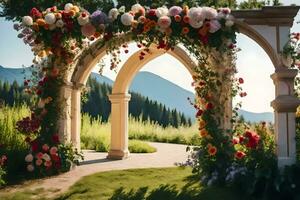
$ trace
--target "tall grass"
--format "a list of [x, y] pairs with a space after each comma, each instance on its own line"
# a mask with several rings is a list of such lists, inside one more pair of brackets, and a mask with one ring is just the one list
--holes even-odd
[[27, 153], [28, 149], [26, 144], [24, 140], [24, 136], [17, 131], [15, 127], [16, 127], [16, 122], [25, 117], [29, 115], [30, 113], [29, 109], [25, 106], [17, 107], [9, 107], [5, 106], [0, 108], [0, 145], [1, 143], [0, 151], [0, 155], [2, 154], [7, 155], [8, 159], [7, 164], [7, 178], [11, 182], [19, 178], [15, 178], [21, 175], [25, 168], [24, 165], [24, 158]]
[[[183, 127], [175, 128], [170, 126], [166, 128], [164, 128], [157, 124], [149, 121], [149, 120], [144, 122], [141, 120], [137, 120], [131, 117], [129, 119], [129, 149], [134, 146], [131, 140], [140, 140], [156, 142], [183, 144], [197, 145], [199, 141], [199, 137], [197, 133], [197, 128], [195, 124], [191, 127]], [[82, 114], [81, 140], [81, 147], [84, 149], [94, 149], [98, 151], [107, 151], [109, 148], [111, 127], [110, 123], [102, 122], [100, 118], [93, 119], [87, 114]], [[136, 146], [137, 141], [135, 141]]]

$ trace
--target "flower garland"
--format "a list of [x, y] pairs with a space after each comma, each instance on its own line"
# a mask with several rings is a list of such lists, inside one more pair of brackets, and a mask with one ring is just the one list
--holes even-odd
[[60, 144], [63, 138], [59, 138], [57, 121], [60, 117], [63, 101], [59, 95], [60, 89], [64, 83], [67, 70], [72, 70], [77, 55], [88, 49], [90, 43], [95, 43], [98, 49], [106, 46], [108, 52], [113, 56], [111, 60], [111, 69], [115, 69], [120, 62], [119, 56], [121, 52], [128, 53], [128, 42], [135, 41], [142, 50], [139, 57], [142, 61], [151, 51], [150, 46], [154, 44], [159, 50], [172, 51], [176, 45], [182, 44], [197, 60], [198, 64], [194, 69], [193, 79], [196, 92], [196, 100], [193, 104], [197, 110], [197, 115], [202, 144], [199, 150], [198, 165], [194, 169], [199, 172], [212, 173], [221, 171], [221, 179], [225, 177], [225, 173], [220, 163], [228, 166], [234, 157], [243, 158], [243, 153], [234, 149], [227, 141], [231, 141], [233, 134], [225, 134], [221, 128], [224, 124], [224, 107], [232, 91], [233, 76], [235, 72], [235, 57], [236, 29], [233, 18], [230, 14], [230, 9], [224, 7], [217, 10], [207, 7], [195, 7], [189, 8], [185, 6], [161, 7], [154, 9], [144, 7], [139, 4], [133, 5], [129, 11], [124, 6], [119, 8], [112, 8], [107, 14], [99, 10], [91, 13], [80, 7], [69, 3], [61, 10], [54, 6], [43, 11], [33, 8], [28, 16], [23, 16], [21, 24], [15, 24], [14, 28], [21, 33], [17, 36], [23, 39], [25, 43], [31, 46], [35, 56], [34, 62], [36, 71], [33, 79], [24, 81], [28, 92], [37, 96], [38, 103], [32, 110], [32, 116], [24, 119], [18, 123], [18, 129], [27, 135], [26, 140], [30, 146], [30, 153], [25, 157], [28, 171], [34, 171], [38, 169], [43, 172], [53, 169], [60, 171], [63, 160], [69, 160]]

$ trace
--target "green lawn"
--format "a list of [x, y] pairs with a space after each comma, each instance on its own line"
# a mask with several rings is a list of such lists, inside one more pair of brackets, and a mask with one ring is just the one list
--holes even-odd
[[[228, 188], [212, 188], [208, 189], [201, 187], [198, 181], [193, 181], [191, 170], [190, 168], [165, 168], [157, 169], [151, 168], [149, 169], [138, 169], [118, 171], [103, 172], [91, 175], [83, 178], [70, 188], [68, 192], [61, 196], [56, 198], [56, 200], [90, 200], [143, 200], [145, 199], [150, 200], [199, 200], [203, 199], [208, 200], [237, 200], [244, 199], [235, 194]], [[28, 190], [21, 193], [15, 193], [8, 195], [0, 195], [1, 200], [12, 199], [16, 200], [33, 199], [43, 199], [43, 194], [46, 192], [41, 189], [33, 191]]]

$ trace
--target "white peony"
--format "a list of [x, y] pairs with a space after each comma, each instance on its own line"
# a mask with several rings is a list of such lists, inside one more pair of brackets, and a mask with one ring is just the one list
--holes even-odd
[[210, 28], [209, 32], [211, 33], [215, 33], [216, 32], [220, 29], [221, 29], [221, 25], [218, 20], [213, 20], [211, 21], [210, 22]]
[[170, 13], [169, 12], [168, 8], [164, 7], [160, 7], [156, 9], [155, 13], [158, 18], [165, 16], [166, 16]]
[[217, 10], [213, 9], [215, 8], [207, 7], [203, 7], [202, 10], [202, 12], [206, 19], [213, 20], [211, 19], [216, 19], [218, 15]]
[[139, 11], [144, 11], [144, 7], [139, 4], [135, 4], [131, 7], [131, 11], [135, 14], [141, 12]]
[[46, 153], [42, 155], [44, 156], [42, 158], [46, 161], [50, 161], [51, 160], [50, 156]]
[[121, 17], [121, 21], [123, 25], [127, 26], [131, 26], [132, 22], [133, 22], [134, 18], [130, 13], [124, 13]]
[[27, 169], [29, 172], [33, 172], [35, 168], [33, 168], [35, 167], [31, 164], [27, 166]]
[[22, 19], [22, 24], [25, 26], [32, 26], [33, 25], [33, 21], [32, 17], [28, 16], [24, 16]]
[[189, 23], [192, 27], [198, 29], [196, 28], [200, 28], [203, 24], [204, 19], [205, 21], [205, 16], [203, 15], [202, 8], [198, 7], [194, 7], [190, 9], [187, 14], [189, 18], [190, 18]]
[[119, 14], [119, 10], [116, 8], [114, 8], [110, 10], [108, 14], [108, 17], [113, 20], [116, 20]]
[[226, 20], [225, 25], [225, 26], [230, 27], [234, 25], [234, 21], [230, 20]]
[[73, 8], [73, 4], [71, 3], [67, 3], [64, 8], [66, 10], [64, 11], [69, 11]]
[[32, 154], [28, 154], [27, 156], [26, 154], [25, 161], [28, 162], [32, 162], [33, 160], [33, 155]]
[[170, 27], [171, 23], [171, 18], [167, 16], [163, 16], [159, 18], [157, 24], [158, 22], [159, 27], [163, 29], [165, 29], [169, 27]]
[[56, 27], [61, 28], [64, 26], [64, 23], [61, 19], [56, 22]]
[[55, 23], [56, 22], [56, 18], [54, 14], [52, 13], [48, 13], [45, 17], [45, 22], [50, 25]]
[[90, 19], [89, 21], [89, 15], [85, 15], [85, 16], [80, 15], [77, 19], [79, 25], [83, 26], [89, 23]]

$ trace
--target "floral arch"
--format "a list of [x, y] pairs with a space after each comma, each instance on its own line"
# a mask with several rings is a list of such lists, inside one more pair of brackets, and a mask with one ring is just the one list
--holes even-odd
[[[266, 8], [256, 11], [235, 11], [231, 13], [230, 9], [226, 8], [215, 9], [207, 7], [195, 7], [191, 8], [174, 6], [170, 8], [162, 7], [151, 9], [146, 9], [138, 4], [133, 5], [131, 9], [119, 8], [114, 8], [107, 14], [97, 10], [91, 14], [82, 8], [69, 3], [61, 11], [54, 6], [42, 12], [33, 7], [30, 16], [24, 16], [22, 24], [14, 27], [18, 30], [22, 30], [21, 37], [30, 44], [36, 55], [35, 63], [38, 75], [31, 81], [26, 81], [29, 90], [37, 96], [38, 102], [37, 106], [33, 108], [33, 114], [30, 120], [20, 121], [18, 129], [27, 134], [31, 153], [35, 155], [42, 151], [45, 145], [56, 148], [56, 159], [48, 161], [61, 164], [73, 159], [67, 156], [69, 150], [62, 146], [57, 148], [61, 144], [72, 141], [77, 147], [79, 143], [80, 117], [80, 88], [85, 84], [92, 67], [107, 53], [112, 54], [111, 70], [118, 66], [120, 49], [127, 51], [127, 42], [135, 41], [141, 50], [134, 54], [125, 64], [121, 70], [113, 89], [113, 93], [110, 97], [112, 104], [112, 143], [109, 157], [121, 159], [127, 156], [127, 118], [129, 96], [127, 94], [128, 85], [135, 74], [144, 64], [166, 52], [179, 59], [189, 70], [193, 76], [196, 93], [196, 101], [192, 103], [196, 109], [196, 114], [201, 140], [201, 144], [197, 151], [194, 166], [195, 171], [202, 175], [213, 177], [220, 181], [225, 179], [227, 171], [233, 163], [239, 163], [245, 155], [231, 143], [237, 131], [232, 128], [232, 105], [231, 98], [240, 92], [243, 80], [234, 78], [235, 71], [236, 31], [240, 31], [256, 41], [267, 53], [270, 57], [276, 70], [272, 76], [276, 89], [276, 99], [272, 102], [275, 112], [275, 126], [278, 161], [279, 166], [294, 164], [296, 155], [294, 136], [295, 136], [295, 112], [299, 102], [292, 92], [295, 77], [298, 72], [290, 67], [295, 65], [283, 56], [284, 46], [289, 40], [289, 31], [298, 7], [282, 7], [287, 11], [282, 14], [282, 8]], [[249, 132], [246, 136], [254, 149], [257, 145], [257, 136]], [[177, 44], [182, 44], [197, 61], [197, 63], [192, 62], [185, 50], [181, 49]], [[58, 172], [60, 168], [51, 165], [42, 170]]]

